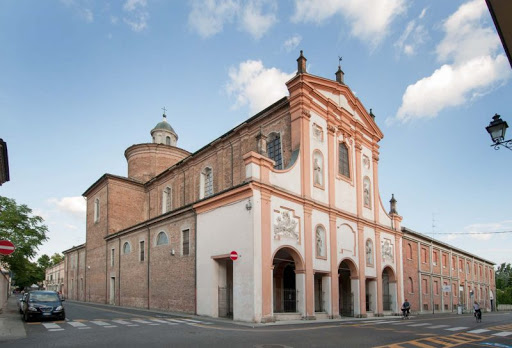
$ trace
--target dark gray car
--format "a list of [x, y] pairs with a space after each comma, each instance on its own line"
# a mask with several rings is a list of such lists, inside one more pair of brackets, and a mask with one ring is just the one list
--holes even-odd
[[40, 320], [47, 319], [65, 320], [65, 310], [62, 301], [57, 292], [53, 291], [31, 291], [21, 300], [23, 319], [27, 322], [36, 319]]

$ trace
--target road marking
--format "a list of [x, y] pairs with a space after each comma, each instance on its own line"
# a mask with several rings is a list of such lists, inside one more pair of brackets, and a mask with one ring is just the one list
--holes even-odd
[[106, 328], [115, 328], [118, 326], [112, 325], [109, 325], [105, 326], [102, 327]]
[[129, 325], [132, 323], [119, 319], [117, 320], [112, 320], [113, 322], [124, 325]]
[[505, 332], [501, 332], [493, 334], [493, 336], [506, 337], [512, 335], [512, 332], [508, 332], [504, 331]]
[[466, 329], [468, 329], [468, 327], [456, 327], [447, 329], [444, 330], [451, 331], [458, 331]]
[[437, 329], [442, 328], [449, 327], [449, 325], [434, 325], [436, 326], [432, 326], [426, 327], [429, 329]]
[[417, 324], [408, 325], [406, 326], [413, 327], [418, 327], [422, 326], [433, 325], [430, 323], [421, 323]]
[[60, 329], [62, 328], [58, 325], [54, 323], [42, 323], [43, 326], [47, 329]]
[[68, 321], [70, 322], [66, 322], [70, 325], [76, 328], [87, 327], [86, 325], [80, 322]]
[[184, 323], [184, 321], [176, 319], [167, 319], [167, 320], [178, 323]]
[[135, 322], [143, 324], [150, 324], [152, 323], [146, 320], [138, 319], [132, 319], [133, 322]]
[[491, 330], [485, 329], [478, 329], [476, 330], [468, 331], [468, 333], [472, 333], [476, 334], [485, 332], [489, 332]]
[[99, 326], [108, 326], [111, 324], [106, 323], [106, 322], [98, 320], [93, 320], [95, 321], [89, 321], [92, 323]]

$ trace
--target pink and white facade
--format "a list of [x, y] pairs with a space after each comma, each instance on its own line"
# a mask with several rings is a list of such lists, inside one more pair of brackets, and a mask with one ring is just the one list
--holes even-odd
[[[403, 299], [401, 218], [392, 206], [392, 213], [387, 213], [379, 195], [378, 167], [379, 161], [379, 142], [383, 136], [374, 119], [343, 81], [343, 72], [339, 68], [334, 81], [306, 73], [306, 59], [300, 54], [297, 75], [287, 82], [290, 97], [273, 105], [272, 113], [247, 128], [247, 132], [258, 128], [266, 130], [256, 135], [257, 147], [243, 155], [245, 175], [241, 186], [194, 204], [197, 215], [197, 314], [216, 317], [232, 313], [234, 320], [261, 322], [298, 317], [308, 319], [324, 317], [384, 315], [398, 312]], [[283, 160], [283, 167], [276, 166], [275, 149], [268, 145], [274, 141], [277, 132], [280, 140]], [[233, 249], [242, 257], [231, 262], [228, 256]]]

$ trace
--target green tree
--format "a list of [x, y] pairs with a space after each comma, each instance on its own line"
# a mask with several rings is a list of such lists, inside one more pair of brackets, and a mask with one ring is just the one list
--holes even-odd
[[55, 253], [51, 256], [51, 265], [53, 266], [61, 262], [64, 258], [63, 254]]
[[46, 271], [46, 269], [52, 265], [52, 262], [49, 256], [45, 254], [44, 254], [37, 259], [37, 264], [38, 266]]
[[[37, 269], [38, 265], [28, 261], [36, 255], [39, 246], [48, 239], [47, 236], [48, 229], [43, 223], [44, 221], [42, 217], [33, 215], [31, 209], [24, 204], [18, 205], [15, 200], [6, 197], [0, 196], [0, 239], [5, 239], [10, 241], [14, 244], [16, 248], [15, 252], [2, 258], [2, 262], [12, 271], [16, 280], [18, 286], [25, 285], [31, 285], [29, 280], [37, 281], [30, 277], [39, 277], [36, 275], [41, 273]], [[23, 282], [18, 282], [18, 279], [24, 279]]]

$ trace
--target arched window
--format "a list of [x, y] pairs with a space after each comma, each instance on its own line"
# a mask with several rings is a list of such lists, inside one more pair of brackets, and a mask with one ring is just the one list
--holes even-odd
[[94, 202], [94, 222], [98, 222], [99, 221], [100, 211], [100, 205], [99, 198], [96, 198]]
[[171, 145], [171, 140], [170, 136], [166, 136], [166, 145]]
[[206, 167], [201, 174], [201, 178], [200, 183], [201, 181], [200, 194], [200, 198], [204, 198], [213, 195], [213, 173], [211, 168], [210, 167]]
[[268, 136], [267, 143], [267, 154], [269, 158], [275, 161], [274, 169], [283, 169], [282, 161], [281, 142], [280, 134], [278, 133], [272, 133]]
[[165, 232], [162, 231], [158, 233], [157, 240], [157, 245], [167, 245], [169, 242], [168, 237]]
[[127, 254], [131, 252], [131, 247], [129, 243], [130, 242], [125, 242], [123, 245], [123, 254]]
[[408, 280], [408, 287], [409, 293], [414, 293], [414, 290], [413, 281], [411, 277], [409, 277]]
[[166, 187], [163, 192], [162, 199], [162, 213], [164, 213], [168, 212], [172, 210], [172, 190], [170, 187]]
[[339, 153], [338, 170], [339, 174], [345, 176], [345, 177], [350, 178], [350, 172], [349, 161], [348, 148], [346, 144], [344, 143], [339, 143]]
[[406, 256], [407, 254], [407, 259], [412, 259], [412, 247], [410, 243], [408, 243], [407, 245], [407, 249]]

